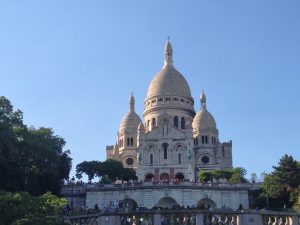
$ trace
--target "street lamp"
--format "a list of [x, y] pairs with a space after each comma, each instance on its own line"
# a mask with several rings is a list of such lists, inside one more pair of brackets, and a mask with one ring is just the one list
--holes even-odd
[[71, 209], [73, 212], [73, 188], [75, 181], [74, 175], [71, 180], [71, 188], [72, 192], [71, 195]]

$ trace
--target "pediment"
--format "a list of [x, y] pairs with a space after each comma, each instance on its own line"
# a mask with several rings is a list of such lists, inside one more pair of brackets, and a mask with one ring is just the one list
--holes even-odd
[[162, 127], [156, 127], [151, 131], [145, 134], [145, 139], [155, 139], [166, 138], [183, 139], [186, 137], [184, 131], [181, 130], [174, 127], [169, 128], [170, 130], [168, 134], [166, 135], [163, 134], [163, 132]]

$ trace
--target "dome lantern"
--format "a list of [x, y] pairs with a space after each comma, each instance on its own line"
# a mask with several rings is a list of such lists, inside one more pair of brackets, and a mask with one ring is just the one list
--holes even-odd
[[203, 89], [200, 97], [201, 107], [201, 108], [206, 109], [206, 96]]
[[135, 100], [133, 94], [133, 93], [132, 91], [129, 101], [130, 109], [129, 107], [130, 111], [130, 112], [134, 112], [135, 110]]
[[164, 67], [170, 65], [174, 64], [173, 63], [173, 51], [172, 46], [169, 40], [169, 36], [167, 42], [168, 43], [166, 43], [164, 51]]

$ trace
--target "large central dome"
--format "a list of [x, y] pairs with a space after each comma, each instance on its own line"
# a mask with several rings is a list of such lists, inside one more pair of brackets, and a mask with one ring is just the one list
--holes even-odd
[[157, 74], [156, 75], [150, 84], [147, 94], [147, 98], [153, 97], [155, 96], [162, 95], [179, 96], [189, 98], [191, 99], [191, 92], [188, 84], [185, 78], [175, 69], [173, 65], [165, 65], [161, 71]]
[[172, 55], [173, 53], [172, 47], [169, 41], [168, 41], [165, 47], [165, 62], [164, 66], [160, 72], [156, 74], [150, 85], [148, 89], [147, 96], [146, 98], [149, 98], [157, 96], [164, 96], [164, 95], [184, 97], [187, 98], [192, 99], [190, 88], [186, 80], [181, 73], [176, 70], [173, 65]]

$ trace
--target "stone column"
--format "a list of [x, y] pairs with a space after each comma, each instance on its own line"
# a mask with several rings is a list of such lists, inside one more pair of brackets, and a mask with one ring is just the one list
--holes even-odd
[[202, 214], [197, 214], [196, 217], [196, 225], [204, 225], [204, 215]]
[[161, 225], [161, 214], [157, 213], [155, 213], [154, 216], [153, 221], [154, 219], [154, 221], [153, 225]]

